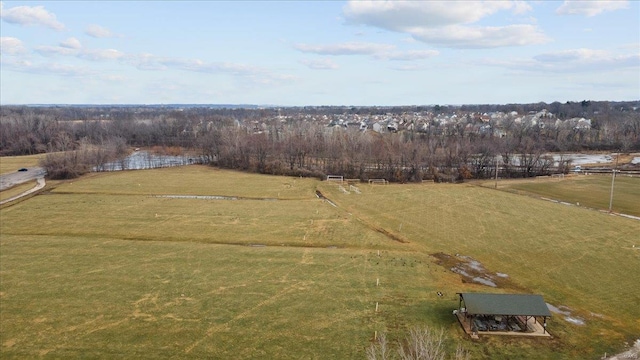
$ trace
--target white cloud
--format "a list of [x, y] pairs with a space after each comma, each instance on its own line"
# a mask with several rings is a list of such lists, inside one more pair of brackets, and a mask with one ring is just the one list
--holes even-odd
[[533, 8], [525, 1], [514, 1], [513, 4], [513, 10], [514, 14], [518, 14], [518, 15], [526, 13], [533, 10]]
[[314, 60], [310, 59], [304, 59], [299, 61], [302, 64], [310, 68], [310, 69], [327, 70], [338, 69], [339, 67], [338, 65], [334, 63], [331, 59], [318, 59]]
[[368, 1], [349, 1], [343, 10], [348, 23], [369, 25], [394, 31], [407, 32], [417, 28], [431, 28], [463, 23], [464, 24], [475, 22], [498, 11], [512, 8], [514, 4], [508, 1], [380, 1], [370, 0]]
[[39, 46], [34, 49], [41, 55], [46, 57], [55, 56], [75, 56], [79, 54], [79, 50], [72, 48], [60, 46]]
[[413, 33], [413, 37], [420, 41], [427, 43], [444, 47], [457, 48], [491, 48], [545, 43], [549, 40], [542, 32], [532, 25], [521, 24], [498, 27], [477, 27], [453, 25], [436, 29], [423, 29]]
[[[233, 76], [242, 81], [261, 84], [276, 85], [292, 81], [296, 78], [287, 74], [281, 74], [273, 72], [268, 69], [240, 63], [222, 62], [209, 62], [198, 59], [167, 57], [159, 57], [152, 54], [128, 54], [115, 49], [92, 49], [84, 48], [78, 39], [71, 37], [61, 42], [56, 46], [37, 46], [34, 51], [45, 57], [66, 56], [94, 62], [103, 61], [115, 61], [135, 67], [141, 70], [153, 70], [157, 71], [178, 70], [198, 72], [214, 74], [215, 73]], [[33, 62], [22, 59], [9, 59], [3, 56], [2, 63], [8, 70], [44, 74], [54, 74], [66, 76], [78, 76], [90, 74], [95, 74], [91, 67], [87, 67], [72, 65], [67, 65], [55, 62]], [[12, 37], [1, 37], [1, 49], [2, 55], [18, 55], [27, 52], [20, 40]]]
[[399, 71], [422, 71], [428, 68], [423, 65], [417, 64], [402, 64], [404, 65], [390, 67], [392, 68], [391, 69]]
[[35, 50], [41, 55], [46, 57], [57, 56], [73, 56], [82, 59], [93, 61], [100, 61], [117, 60], [126, 57], [126, 54], [118, 50], [112, 49], [91, 49], [83, 48], [78, 39], [72, 37], [60, 43], [59, 46], [38, 46]]
[[[379, 60], [388, 60], [407, 61], [424, 60], [439, 55], [439, 52], [435, 50], [420, 50], [398, 51], [394, 45], [375, 43], [358, 43], [350, 42], [345, 43], [322, 45], [296, 44], [293, 47], [304, 53], [311, 53], [321, 55], [331, 55], [335, 56], [346, 55], [367, 55]], [[303, 63], [310, 67], [309, 63]]]
[[2, 58], [0, 60], [2, 67], [11, 70], [27, 73], [48, 75], [71, 76], [86, 76], [95, 75], [95, 71], [83, 66], [80, 66], [48, 62], [42, 63], [36, 63], [26, 60], [13, 60]]
[[214, 71], [222, 71], [231, 73], [235, 75], [256, 75], [267, 72], [265, 71], [267, 70], [260, 68], [251, 65], [236, 63], [223, 62], [221, 63], [210, 63], [204, 67]]
[[89, 25], [85, 31], [85, 34], [96, 38], [106, 38], [115, 37], [115, 34], [114, 34], [108, 29], [104, 27], [94, 24], [90, 25]]
[[0, 37], [0, 53], [7, 55], [18, 55], [26, 53], [27, 51], [23, 44], [21, 40], [13, 37]]
[[140, 70], [163, 71], [174, 69], [214, 74], [219, 73], [235, 76], [241, 79], [248, 80], [253, 83], [272, 85], [277, 85], [295, 80], [294, 76], [274, 73], [266, 69], [245, 64], [240, 63], [218, 62], [206, 62], [199, 59], [195, 59], [168, 57], [160, 57], [147, 53], [140, 54], [129, 54], [125, 55], [120, 59]]
[[547, 37], [534, 25], [517, 24], [504, 26], [469, 26], [477, 21], [501, 11], [509, 10], [516, 14], [520, 15], [532, 10], [531, 6], [527, 3], [522, 1], [350, 1], [342, 10], [348, 24], [373, 26], [387, 30], [409, 34], [419, 41], [443, 47], [466, 48], [486, 48], [538, 44], [548, 41]]
[[325, 45], [319, 45], [297, 44], [293, 46], [298, 50], [305, 53], [312, 53], [320, 55], [373, 55], [377, 53], [393, 50], [395, 46], [386, 44], [370, 43], [350, 42], [346, 43]]
[[60, 46], [65, 48], [74, 49], [80, 49], [82, 46], [80, 42], [77, 38], [71, 37], [60, 43]]
[[0, 16], [5, 22], [26, 26], [38, 25], [47, 27], [58, 31], [65, 30], [65, 25], [58, 21], [55, 14], [51, 13], [44, 8], [44, 6], [21, 6], [5, 9], [4, 7], [4, 3], [0, 2]]
[[140, 54], [129, 54], [124, 58], [127, 63], [141, 70], [166, 70], [167, 66], [160, 63], [158, 57], [152, 54], [146, 53], [142, 53]]
[[385, 52], [374, 55], [376, 58], [388, 60], [407, 61], [421, 60], [431, 58], [439, 55], [439, 52], [435, 50], [412, 50], [408, 51], [399, 51]]
[[79, 56], [82, 52], [82, 46], [79, 40], [73, 37], [70, 37], [64, 41], [60, 42], [58, 46], [39, 46], [35, 49], [40, 55], [49, 57], [50, 56]]
[[543, 62], [556, 62], [579, 61], [594, 61], [610, 58], [609, 52], [603, 50], [599, 50], [582, 48], [580, 49], [573, 49], [553, 52], [541, 54], [534, 57], [537, 60]]
[[560, 67], [568, 66], [578, 68], [576, 69], [587, 68], [589, 69], [596, 68], [604, 70], [625, 67], [640, 67], [640, 53], [632, 54], [617, 55], [605, 50], [598, 50], [581, 48], [541, 54], [534, 57], [535, 60], [546, 65], [560, 65]]
[[623, 68], [640, 68], [640, 53], [626, 54], [614, 54], [608, 51], [602, 50], [581, 48], [540, 54], [529, 59], [516, 59], [506, 60], [502, 59], [498, 60], [494, 59], [482, 61], [482, 65], [486, 65], [504, 67], [514, 70], [548, 72], [572, 73], [587, 72], [605, 72]]
[[84, 50], [79, 53], [78, 57], [89, 60], [94, 61], [116, 60], [124, 57], [126, 55], [118, 50], [112, 49], [87, 49], [89, 50]]
[[562, 15], [582, 15], [590, 17], [609, 11], [613, 11], [628, 8], [628, 1], [622, 0], [603, 0], [597, 1], [595, 0], [585, 1], [565, 0], [563, 4], [556, 10], [556, 13]]

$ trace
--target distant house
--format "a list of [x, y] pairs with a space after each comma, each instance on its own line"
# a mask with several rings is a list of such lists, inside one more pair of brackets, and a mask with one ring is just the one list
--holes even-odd
[[577, 123], [575, 127], [576, 129], [583, 130], [587, 130], [591, 129], [591, 119], [588, 119], [580, 118]]

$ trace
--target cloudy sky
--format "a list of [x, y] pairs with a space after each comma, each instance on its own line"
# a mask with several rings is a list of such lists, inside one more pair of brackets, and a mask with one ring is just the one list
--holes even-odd
[[295, 105], [391, 105], [513, 103], [594, 100], [640, 100], [640, 1], [509, 1], [259, 1], [190, 1], [64, 1], [1, 1], [0, 104], [134, 104], [201, 103]]

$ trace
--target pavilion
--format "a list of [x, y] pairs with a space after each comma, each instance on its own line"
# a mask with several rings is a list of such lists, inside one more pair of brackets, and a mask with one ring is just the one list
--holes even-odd
[[550, 336], [546, 329], [547, 323], [547, 318], [551, 317], [551, 313], [541, 295], [527, 294], [503, 294], [481, 293], [459, 293], [459, 307], [454, 312], [466, 333], [475, 339], [480, 335], [486, 335], [490, 334], [503, 335]]

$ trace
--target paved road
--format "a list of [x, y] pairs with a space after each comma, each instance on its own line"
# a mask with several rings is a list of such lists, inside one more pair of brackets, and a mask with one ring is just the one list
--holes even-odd
[[42, 178], [46, 175], [45, 169], [41, 167], [32, 167], [25, 171], [18, 171], [11, 173], [0, 175], [0, 191], [2, 191], [19, 184], [37, 179]]

